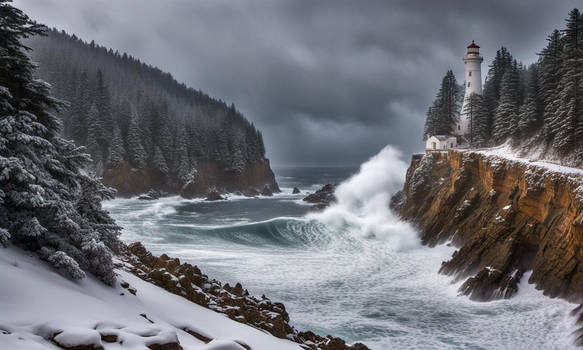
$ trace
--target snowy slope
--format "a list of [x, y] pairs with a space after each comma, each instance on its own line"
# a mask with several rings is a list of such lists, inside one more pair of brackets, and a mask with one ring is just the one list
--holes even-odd
[[[254, 350], [301, 350], [299, 344], [276, 338], [264, 332], [229, 319], [223, 315], [197, 305], [146, 282], [124, 271], [117, 271], [122, 279], [130, 283], [137, 291], [136, 296], [117, 285], [110, 288], [91, 276], [79, 281], [72, 281], [62, 276], [39, 260], [16, 248], [0, 249], [0, 349], [16, 350], [21, 349], [60, 349], [50, 339], [68, 347], [91, 344], [108, 349], [147, 350], [149, 345], [174, 343], [178, 340], [184, 349], [227, 350], [246, 350], [238, 343], [247, 345]], [[184, 327], [214, 340], [207, 344], [182, 330]], [[106, 335], [115, 336], [116, 341], [111, 343], [101, 340]]]

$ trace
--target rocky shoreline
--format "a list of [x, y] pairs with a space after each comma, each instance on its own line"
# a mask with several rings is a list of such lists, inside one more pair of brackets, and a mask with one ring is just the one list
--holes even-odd
[[[248, 291], [239, 283], [234, 286], [224, 285], [202, 273], [199, 268], [188, 263], [182, 263], [176, 258], [171, 258], [164, 254], [159, 257], [153, 255], [139, 242], [124, 247], [118, 257], [120, 261], [117, 267], [131, 273], [144, 280], [162, 288], [172, 293], [183, 297], [194, 303], [224, 314], [231, 319], [265, 331], [276, 337], [293, 341], [297, 343], [306, 350], [369, 350], [366, 346], [360, 343], [349, 345], [343, 340], [329, 335], [325, 337], [316, 334], [310, 331], [299, 331], [289, 324], [289, 316], [283, 304], [272, 301], [264, 296], [258, 298], [250, 295]], [[189, 329], [183, 330], [206, 343], [212, 340], [205, 335]], [[120, 285], [130, 293], [135, 294], [140, 292], [124, 281]]]

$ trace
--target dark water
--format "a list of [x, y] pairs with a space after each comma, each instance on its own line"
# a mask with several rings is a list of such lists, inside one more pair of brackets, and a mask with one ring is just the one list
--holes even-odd
[[[456, 294], [459, 284], [452, 284], [450, 278], [437, 274], [440, 263], [452, 254], [452, 247], [427, 248], [420, 246], [414, 230], [393, 216], [386, 205], [391, 193], [401, 186], [406, 164], [390, 151], [384, 151], [359, 168], [275, 168], [277, 179], [283, 192], [274, 196], [251, 199], [233, 196], [226, 201], [209, 202], [171, 197], [152, 202], [133, 199], [117, 199], [104, 204], [124, 228], [122, 239], [129, 242], [141, 241], [156, 254], [167, 253], [200, 266], [205, 273], [224, 282], [240, 282], [255, 295], [265, 294], [273, 299], [284, 302], [296, 327], [342, 337], [350, 341], [362, 341], [374, 349], [570, 349], [573, 320], [567, 315], [572, 305], [559, 300], [548, 299], [529, 285], [523, 283], [517, 297], [507, 300], [478, 304]], [[300, 200], [324, 184], [341, 182], [358, 173], [338, 191], [339, 203], [323, 213], [308, 215], [308, 205]], [[291, 195], [294, 185], [303, 192], [299, 195]]]

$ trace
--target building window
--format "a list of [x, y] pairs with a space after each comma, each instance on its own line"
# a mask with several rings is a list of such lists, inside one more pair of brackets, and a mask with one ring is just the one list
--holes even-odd
[[434, 142], [432, 142], [432, 149], [436, 149], [436, 143]]
[[454, 147], [452, 142], [451, 144], [450, 142], [450, 148], [453, 148]]
[[456, 126], [458, 127], [458, 131], [461, 130], [460, 125]]
[[469, 72], [469, 76], [471, 77], [472, 76], [472, 72], [470, 70]]
[[470, 82], [468, 82], [467, 85], [467, 87], [470, 87]]

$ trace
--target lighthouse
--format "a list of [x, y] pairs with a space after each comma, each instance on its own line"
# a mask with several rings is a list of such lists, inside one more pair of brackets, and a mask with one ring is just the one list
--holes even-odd
[[465, 92], [460, 117], [460, 119], [455, 128], [456, 135], [463, 137], [469, 142], [469, 138], [471, 125], [471, 115], [468, 113], [464, 113], [466, 103], [468, 102], [469, 96], [473, 93], [482, 94], [482, 89], [481, 66], [483, 59], [479, 52], [480, 47], [473, 41], [467, 48], [467, 52], [463, 59], [465, 66]]

